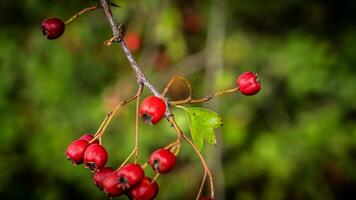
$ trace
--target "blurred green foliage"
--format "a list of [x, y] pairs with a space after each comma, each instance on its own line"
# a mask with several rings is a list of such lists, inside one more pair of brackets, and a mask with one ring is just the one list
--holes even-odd
[[[220, 115], [225, 122], [221, 130], [223, 141], [217, 141], [224, 146], [223, 159], [226, 199], [252, 200], [257, 199], [275, 200], [284, 199], [345, 199], [355, 195], [356, 187], [356, 72], [356, 49], [355, 2], [338, 2], [282, 0], [264, 1], [250, 0], [246, 1], [230, 1], [226, 3], [226, 27], [223, 51], [224, 66], [221, 74], [216, 74], [216, 82], [212, 84], [216, 90], [234, 87], [234, 80], [239, 73], [248, 70], [257, 71], [263, 84], [262, 92], [253, 97], [231, 95], [219, 99]], [[82, 8], [95, 4], [99, 1], [70, 1], [22, 0], [22, 1], [0, 1], [0, 114], [0, 195], [2, 199], [39, 199], [43, 200], [70, 199], [107, 199], [92, 183], [90, 174], [80, 166], [74, 167], [64, 158], [65, 147], [74, 139], [87, 132], [95, 132], [105, 115], [120, 99], [134, 94], [136, 86], [134, 76], [121, 50], [117, 46], [105, 47], [102, 42], [111, 37], [111, 31], [101, 10], [82, 16], [68, 26], [63, 36], [55, 41], [48, 41], [42, 36], [39, 26], [41, 20], [49, 16], [56, 16], [66, 19]], [[205, 69], [199, 53], [204, 52], [212, 1], [149, 0], [145, 1], [114, 1], [123, 7], [114, 10], [117, 20], [126, 24], [128, 30], [141, 34], [142, 46], [134, 55], [157, 88], [162, 88], [173, 72], [185, 76], [192, 82], [195, 97], [203, 96]], [[173, 172], [159, 178], [160, 193], [157, 199], [194, 199], [202, 173], [201, 165], [189, 146], [184, 143], [177, 167]], [[134, 122], [134, 104], [125, 107], [112, 123], [103, 141], [110, 154], [109, 165], [118, 166], [133, 148]], [[153, 150], [175, 140], [175, 132], [163, 121], [153, 128], [141, 123], [140, 161], [144, 162]], [[189, 131], [184, 112], [173, 109], [184, 131]], [[182, 98], [185, 92], [178, 88], [171, 97]], [[195, 62], [183, 62], [189, 57]]]

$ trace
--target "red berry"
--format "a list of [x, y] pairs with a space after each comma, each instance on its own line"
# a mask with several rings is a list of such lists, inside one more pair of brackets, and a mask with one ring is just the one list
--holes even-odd
[[94, 171], [98, 171], [98, 170], [103, 168], [105, 165], [107, 161], [108, 157], [108, 155], [105, 149], [102, 145], [98, 144], [90, 144], [85, 151], [83, 160], [85, 164], [85, 166], [89, 168]]
[[214, 200], [212, 198], [208, 197], [202, 197], [198, 200]]
[[176, 161], [176, 157], [170, 150], [164, 149], [159, 149], [154, 152], [151, 155], [149, 159], [150, 164], [153, 170], [160, 173], [166, 173], [170, 171], [175, 165]]
[[106, 167], [104, 168], [99, 171], [95, 173], [92, 179], [95, 185], [101, 190], [103, 189], [103, 182], [105, 179], [107, 177], [115, 171], [113, 168], [109, 167]]
[[134, 52], [138, 50], [140, 48], [141, 44], [141, 38], [139, 34], [135, 32], [129, 32], [125, 34], [125, 39], [124, 37], [125, 43], [126, 43], [128, 48], [132, 51]]
[[246, 72], [242, 74], [237, 78], [236, 83], [237, 86], [241, 92], [243, 94], [248, 96], [253, 95], [260, 91], [261, 87], [261, 84], [257, 77], [255, 73], [251, 72]]
[[124, 166], [118, 170], [117, 175], [119, 177], [118, 182], [119, 180], [119, 187], [123, 189], [123, 190], [127, 190], [134, 187], [135, 186], [141, 182], [144, 177], [144, 172], [140, 165], [131, 163]]
[[116, 173], [111, 173], [111, 174], [107, 176], [104, 180], [102, 186], [103, 184], [103, 189], [106, 194], [110, 197], [116, 197], [122, 195], [124, 193], [122, 189], [118, 187], [119, 182], [119, 178]]
[[148, 177], [145, 177], [136, 187], [131, 190], [130, 190], [128, 195], [131, 200], [153, 200], [156, 196], [158, 193], [159, 188], [157, 182], [155, 182], [151, 183], [152, 179]]
[[154, 96], [150, 96], [146, 98], [145, 98], [142, 103], [140, 109], [140, 114], [143, 119], [145, 123], [154, 124], [158, 123], [164, 116], [166, 111], [166, 105], [165, 101], [161, 98]]
[[68, 159], [71, 160], [72, 163], [76, 165], [76, 164], [78, 165], [82, 163], [83, 162], [84, 154], [85, 151], [88, 146], [89, 145], [87, 141], [83, 140], [75, 140], [67, 147], [66, 152], [65, 154]]
[[[78, 139], [83, 140], [84, 140], [88, 142], [89, 142], [95, 137], [93, 135], [89, 134], [85, 134], [83, 135]], [[93, 141], [93, 143], [99, 143], [98, 140], [94, 140], [96, 141]]]
[[50, 40], [55, 39], [61, 36], [63, 33], [65, 29], [65, 25], [64, 23], [61, 19], [55, 18], [46, 18], [41, 24], [41, 26], [43, 34], [44, 35]]

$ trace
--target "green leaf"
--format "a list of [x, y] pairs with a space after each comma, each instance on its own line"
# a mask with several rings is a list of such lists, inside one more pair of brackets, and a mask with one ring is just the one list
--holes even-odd
[[198, 107], [190, 107], [176, 106], [183, 109], [184, 109], [187, 115], [189, 123], [191, 133], [193, 141], [196, 147], [200, 150], [203, 148], [204, 140], [211, 144], [216, 144], [216, 140], [215, 136], [214, 131], [215, 128], [219, 128], [223, 124], [221, 119], [216, 112], [206, 109]]

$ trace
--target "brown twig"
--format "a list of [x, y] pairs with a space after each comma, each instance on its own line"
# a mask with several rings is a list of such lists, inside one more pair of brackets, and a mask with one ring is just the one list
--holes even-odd
[[109, 113], [106, 116], [99, 128], [94, 137], [89, 143], [91, 143], [97, 139], [102, 137], [105, 132], [105, 131], [112, 119], [115, 114], [119, 111], [121, 107], [134, 100], [138, 98], [141, 94], [143, 90], [143, 84], [139, 84], [139, 87], [137, 93], [133, 96], [127, 99], [123, 100]]
[[167, 93], [171, 87], [173, 83], [177, 80], [181, 80], [186, 86], [188, 90], [189, 94], [187, 98], [185, 99], [191, 99], [192, 93], [192, 89], [191, 85], [187, 79], [182, 76], [174, 75], [169, 81], [165, 87], [162, 93], [163, 98]]
[[77, 18], [81, 15], [86, 13], [97, 9], [101, 7], [99, 3], [98, 5], [93, 6], [86, 8], [85, 8], [74, 15], [72, 17], [66, 21], [65, 20], [65, 24], [68, 24]]
[[215, 97], [220, 96], [227, 94], [229, 94], [237, 91], [239, 90], [236, 86], [236, 88], [225, 90], [219, 91], [212, 94], [206, 96], [206, 97], [199, 99], [187, 99], [175, 101], [170, 101], [169, 104], [172, 105], [180, 105], [184, 104], [199, 103], [205, 102], [210, 100]]
[[213, 176], [210, 170], [204, 157], [203, 156], [191, 140], [184, 134], [182, 136], [184, 140], [188, 142], [192, 147], [200, 159], [203, 166], [209, 178], [210, 186], [210, 195], [213, 200], [215, 196], [214, 188], [214, 185]]
[[135, 163], [137, 163], [139, 151], [138, 150], [139, 134], [138, 123], [139, 125], [139, 101], [140, 97], [139, 95], [136, 99], [136, 108], [135, 125], [135, 148], [134, 146], [135, 154]]
[[201, 183], [201, 184], [199, 188], [198, 193], [196, 199], [196, 200], [200, 200], [199, 199], [201, 195], [202, 191], [203, 190], [206, 179], [207, 173], [205, 170], [204, 173]]

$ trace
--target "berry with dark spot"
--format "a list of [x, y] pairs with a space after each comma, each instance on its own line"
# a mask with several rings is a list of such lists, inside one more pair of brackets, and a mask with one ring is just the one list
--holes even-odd
[[88, 146], [89, 145], [87, 141], [78, 139], [79, 140], [75, 140], [67, 147], [66, 152], [65, 154], [69, 161], [70, 160], [74, 165], [78, 165], [83, 163], [84, 154], [86, 149]]
[[117, 171], [119, 185], [117, 186], [124, 190], [128, 190], [132, 188], [141, 182], [144, 177], [144, 172], [140, 165], [131, 163], [126, 165], [125, 165]]
[[170, 171], [175, 165], [176, 161], [176, 157], [170, 150], [164, 149], [159, 149], [154, 152], [151, 155], [149, 159], [150, 164], [153, 170], [160, 173], [166, 173]]
[[107, 162], [108, 156], [107, 152], [103, 146], [99, 144], [90, 144], [85, 151], [83, 160], [85, 164], [85, 167], [89, 168], [93, 171], [97, 171], [103, 168]]
[[105, 178], [102, 185], [103, 185], [103, 189], [106, 194], [110, 197], [116, 197], [121, 195], [125, 193], [124, 192], [120, 187], [118, 187], [119, 182], [119, 178], [115, 172], [113, 173], [112, 173]]
[[65, 29], [65, 25], [63, 21], [61, 19], [55, 18], [48, 18], [44, 20], [43, 21], [41, 24], [42, 32], [47, 38], [51, 40], [56, 39], [62, 35]]
[[148, 123], [153, 125], [157, 123], [164, 117], [166, 110], [166, 102], [161, 98], [154, 96], [150, 96], [146, 98], [145, 98], [142, 103], [140, 107], [140, 115], [143, 119], [145, 123]]

